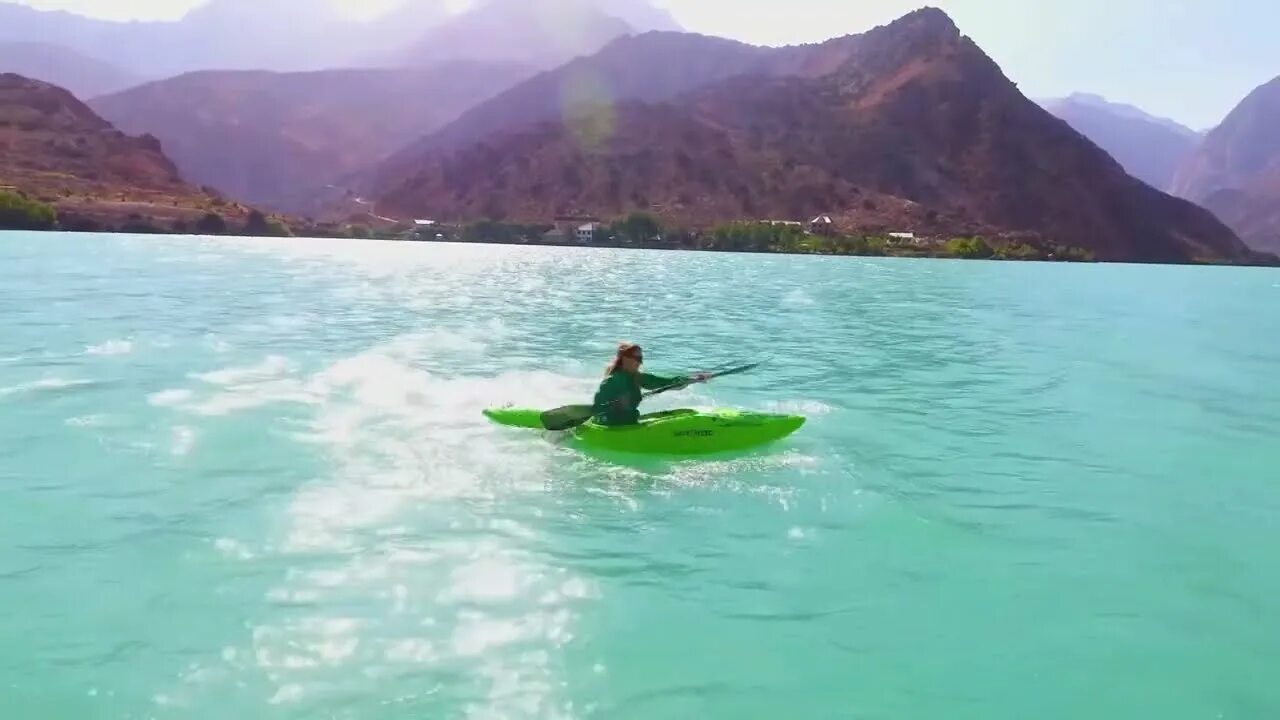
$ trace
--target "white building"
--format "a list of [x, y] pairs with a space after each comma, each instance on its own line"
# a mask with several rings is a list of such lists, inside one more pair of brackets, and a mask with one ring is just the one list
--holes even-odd
[[579, 226], [576, 232], [577, 241], [581, 244], [590, 244], [594, 242], [597, 236], [603, 229], [603, 224], [596, 222], [592, 222]]
[[414, 224], [413, 237], [419, 240], [425, 240], [433, 238], [438, 239], [443, 239], [442, 234], [438, 233], [435, 221], [426, 219], [415, 219]]

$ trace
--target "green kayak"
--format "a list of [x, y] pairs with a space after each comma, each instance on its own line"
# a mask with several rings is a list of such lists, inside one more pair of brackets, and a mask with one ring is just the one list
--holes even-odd
[[[638, 425], [609, 427], [590, 422], [572, 431], [577, 441], [587, 447], [604, 450], [646, 454], [677, 455], [700, 455], [747, 450], [779, 440], [794, 433], [804, 425], [806, 419], [800, 416], [764, 414], [732, 410], [697, 411], [693, 410], [678, 410], [644, 416]], [[516, 408], [487, 409], [484, 414], [496, 423], [512, 427], [542, 430], [540, 410]]]

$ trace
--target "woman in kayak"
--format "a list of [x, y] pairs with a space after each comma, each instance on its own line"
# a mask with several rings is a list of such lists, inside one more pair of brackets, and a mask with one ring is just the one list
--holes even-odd
[[642, 368], [644, 360], [642, 347], [631, 343], [621, 343], [613, 361], [608, 367], [604, 378], [594, 399], [595, 419], [598, 424], [612, 426], [637, 424], [640, 420], [639, 405], [643, 398], [643, 391], [685, 386], [706, 381], [706, 376], [701, 374], [690, 377], [664, 377], [643, 373]]

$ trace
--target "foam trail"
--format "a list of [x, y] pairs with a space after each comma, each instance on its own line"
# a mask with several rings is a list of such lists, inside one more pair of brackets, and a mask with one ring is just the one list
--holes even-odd
[[41, 380], [0, 388], [0, 397], [37, 392], [48, 392], [79, 389], [93, 386], [99, 383], [94, 380], [54, 378], [46, 378]]
[[134, 344], [131, 340], [117, 339], [113, 339], [100, 344], [88, 346], [85, 350], [85, 355], [96, 356], [115, 356], [128, 355], [134, 351]]
[[[325, 475], [299, 489], [285, 508], [280, 539], [269, 547], [254, 548], [231, 536], [217, 540], [216, 549], [228, 562], [260, 562], [272, 558], [289, 568], [266, 596], [268, 602], [294, 611], [256, 623], [248, 646], [235, 648], [201, 670], [216, 675], [252, 669], [271, 683], [269, 702], [303, 708], [323, 702], [325, 683], [335, 667], [363, 668], [374, 673], [447, 672], [467, 679], [458, 686], [488, 689], [468, 702], [475, 716], [526, 717], [528, 707], [542, 708], [531, 716], [568, 716], [556, 675], [556, 653], [573, 635], [577, 607], [597, 594], [592, 583], [530, 551], [539, 542], [536, 526], [510, 509], [536, 507], [558, 449], [535, 438], [503, 432], [482, 418], [479, 409], [509, 401], [543, 405], [576, 396], [594, 381], [542, 372], [511, 372], [495, 377], [449, 377], [422, 369], [444, 354], [487, 352], [487, 341], [476, 334], [432, 331], [405, 334], [305, 375], [286, 357], [192, 376], [210, 391], [167, 390], [150, 396], [151, 404], [197, 415], [235, 414], [266, 403], [299, 402], [310, 408], [312, 419], [294, 431], [298, 440], [322, 448], [329, 461]], [[353, 598], [381, 603], [377, 622], [342, 613]], [[199, 683], [165, 691], [170, 702], [189, 702]], [[195, 436], [175, 427], [173, 452], [189, 451]]]

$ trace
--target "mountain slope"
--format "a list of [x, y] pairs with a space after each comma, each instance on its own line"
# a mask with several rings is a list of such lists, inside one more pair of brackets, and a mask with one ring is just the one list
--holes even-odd
[[1168, 190], [1178, 167], [1198, 146], [1201, 138], [1195, 132], [1172, 121], [1154, 117], [1131, 106], [1110, 103], [1098, 96], [1077, 94], [1066, 98], [1044, 102], [1044, 107], [1114, 157], [1131, 175], [1158, 189]]
[[418, 158], [410, 175], [380, 196], [379, 209], [385, 213], [449, 218], [500, 217], [534, 220], [570, 211], [610, 215], [647, 208], [678, 222], [699, 225], [744, 218], [800, 218], [821, 212], [832, 213], [846, 229], [881, 230], [1020, 232], [1094, 251], [1100, 259], [1177, 262], [1250, 260], [1251, 254], [1230, 231], [1205, 210], [1159, 192], [1128, 176], [1108, 155], [1022, 95], [991, 60], [938, 9], [923, 9], [868, 33], [806, 48], [771, 51], [760, 69], [710, 84], [667, 102], [603, 104], [572, 117], [506, 129], [498, 135], [461, 147], [439, 144]]
[[399, 54], [398, 64], [422, 67], [451, 61], [474, 60], [511, 62], [542, 68], [552, 68], [576, 57], [592, 54], [616, 38], [632, 33], [633, 29], [628, 23], [601, 10], [594, 0], [541, 0], [535, 3], [524, 0], [488, 0], [436, 27]]
[[1257, 182], [1247, 191], [1225, 189], [1211, 194], [1200, 203], [1235, 230], [1250, 246], [1259, 251], [1280, 255], [1280, 179], [1273, 175], [1264, 182]]
[[1280, 77], [1255, 90], [1240, 103], [1219, 126], [1210, 132], [1196, 152], [1184, 161], [1175, 177], [1172, 192], [1210, 208], [1254, 247], [1273, 252], [1280, 252]]
[[1178, 195], [1196, 200], [1203, 199], [1220, 189], [1242, 189], [1257, 179], [1273, 171], [1280, 157], [1280, 76], [1253, 91], [1224, 119], [1223, 123], [1209, 133], [1200, 148], [1178, 171], [1173, 188]]
[[471, 109], [448, 127], [405, 148], [383, 165], [372, 181], [381, 189], [404, 179], [404, 174], [422, 154], [461, 148], [468, 144], [542, 121], [560, 121], [628, 101], [662, 102], [701, 87], [735, 77], [754, 74], [812, 76], [830, 72], [846, 61], [857, 41], [857, 36], [837, 39], [821, 45], [780, 48], [757, 47], [729, 39], [687, 33], [653, 32], [619, 38], [596, 54], [576, 60], [535, 77]]
[[91, 58], [64, 47], [47, 43], [31, 42], [0, 43], [0, 72], [6, 72], [44, 81], [65, 88], [82, 99], [125, 89], [141, 82], [141, 77], [108, 63]]
[[199, 72], [150, 84], [90, 102], [93, 108], [128, 133], [151, 133], [160, 139], [186, 177], [244, 201], [283, 211], [305, 213], [314, 209], [314, 200], [328, 185], [353, 172], [371, 166], [422, 133], [441, 127], [466, 109], [528, 76], [528, 70], [517, 66], [470, 63], [423, 70], [342, 70], [284, 74], [256, 71]]
[[186, 217], [223, 202], [185, 183], [154, 137], [129, 137], [122, 133], [61, 87], [11, 74], [0, 74], [0, 185], [13, 187], [45, 202], [55, 203], [62, 211], [88, 217], [119, 217], [137, 213], [156, 214], [166, 217]]
[[437, 133], [427, 135], [389, 158], [369, 180], [375, 189], [387, 189], [411, 175], [420, 158], [429, 153], [449, 151], [537, 123], [561, 120], [632, 99], [653, 102], [668, 100], [691, 90], [747, 72], [761, 72], [780, 55], [776, 50], [751, 46], [735, 41], [692, 34], [655, 32], [620, 38], [593, 56], [582, 58], [528, 80], [467, 111], [460, 118]]
[[1078, 92], [1064, 98], [1041, 102], [1042, 105], [1058, 103], [1069, 103], [1073, 105], [1105, 110], [1111, 114], [1131, 120], [1139, 120], [1154, 124], [1181, 135], [1192, 138], [1198, 138], [1201, 134], [1174, 120], [1154, 115], [1130, 104], [1113, 102], [1097, 94]]

